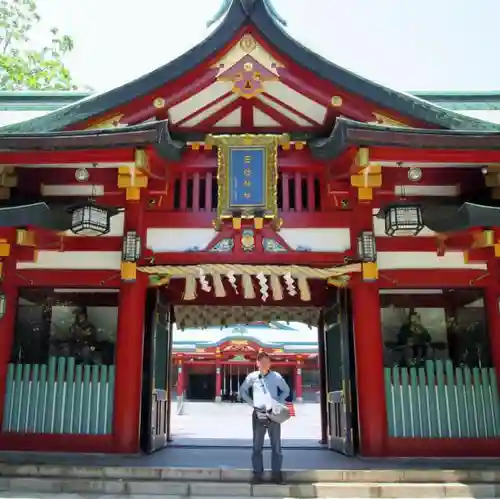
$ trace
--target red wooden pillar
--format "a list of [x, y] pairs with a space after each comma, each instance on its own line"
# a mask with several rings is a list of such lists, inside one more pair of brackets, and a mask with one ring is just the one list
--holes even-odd
[[[140, 449], [140, 413], [142, 389], [144, 319], [148, 278], [146, 274], [137, 271], [136, 281], [122, 281], [120, 292], [117, 335], [115, 359], [116, 365], [116, 376], [113, 429], [116, 440], [115, 447], [116, 452], [123, 453], [137, 453]], [[128, 230], [135, 230], [144, 244], [145, 228], [143, 221], [143, 213], [144, 203], [140, 201], [127, 201], [125, 208], [124, 236]]]
[[220, 363], [217, 360], [216, 365], [216, 370], [215, 391], [215, 401], [217, 402], [221, 402], [222, 398], [221, 399], [222, 393], [222, 371]]
[[296, 364], [295, 371], [295, 398], [296, 402], [300, 403], [303, 402], [303, 391], [302, 368], [302, 362], [298, 359]]
[[356, 382], [358, 402], [358, 416], [360, 435], [360, 451], [363, 456], [374, 457], [385, 455], [385, 444], [387, 436], [387, 423], [384, 380], [383, 349], [383, 341], [381, 329], [380, 304], [378, 287], [376, 283], [359, 282], [354, 284], [352, 291], [352, 303], [354, 323], [354, 334], [356, 373]]
[[14, 252], [14, 236], [6, 238], [10, 247], [10, 255], [2, 259], [2, 269], [3, 279], [0, 285], [0, 292], [4, 294], [6, 299], [4, 316], [0, 320], [0, 428], [3, 420], [3, 412], [5, 396], [7, 371], [12, 351], [15, 333], [15, 325], [18, 295], [18, 290], [15, 284], [15, 280], [16, 260]]

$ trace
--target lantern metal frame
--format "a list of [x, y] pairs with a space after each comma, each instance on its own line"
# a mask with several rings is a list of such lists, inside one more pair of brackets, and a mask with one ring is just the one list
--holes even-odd
[[71, 213], [71, 231], [75, 234], [85, 236], [101, 236], [110, 232], [111, 221], [111, 217], [118, 213], [118, 209], [110, 207], [99, 205], [92, 201], [88, 201], [80, 204], [71, 206], [68, 211]]
[[357, 253], [358, 259], [362, 262], [376, 262], [377, 258], [376, 245], [374, 233], [371, 231], [364, 231], [359, 234], [357, 241]]
[[385, 221], [385, 233], [389, 236], [393, 237], [398, 236], [417, 236], [424, 228], [422, 209], [421, 205], [416, 203], [402, 203], [400, 204], [394, 204], [387, 206], [383, 210], [383, 214]]
[[126, 232], [123, 238], [122, 253], [122, 261], [129, 262], [136, 262], [140, 259], [142, 246], [141, 243], [141, 239], [135, 230], [131, 230]]

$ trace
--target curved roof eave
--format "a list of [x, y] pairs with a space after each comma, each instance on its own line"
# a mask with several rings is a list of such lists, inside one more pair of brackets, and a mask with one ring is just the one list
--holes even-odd
[[352, 93], [357, 94], [383, 108], [393, 110], [399, 114], [442, 128], [469, 130], [500, 130], [500, 125], [455, 113], [413, 96], [393, 90], [370, 81], [342, 68], [313, 52], [289, 36], [269, 12], [264, 0], [254, 0], [252, 5], [248, 0], [233, 0], [231, 7], [218, 27], [211, 35], [187, 52], [163, 66], [135, 80], [112, 90], [89, 97], [48, 114], [15, 124], [0, 127], [0, 133], [31, 133], [57, 131], [105, 113], [128, 102], [133, 98], [142, 96], [152, 92], [159, 87], [176, 79], [197, 66], [230, 43], [237, 33], [249, 21], [265, 39], [279, 51], [285, 53], [294, 61], [320, 77]]

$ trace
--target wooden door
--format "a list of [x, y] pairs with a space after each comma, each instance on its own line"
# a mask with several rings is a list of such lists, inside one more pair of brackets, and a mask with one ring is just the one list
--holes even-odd
[[171, 393], [171, 367], [173, 318], [172, 307], [161, 301], [161, 295], [159, 291], [153, 289], [148, 308], [151, 315], [149, 325], [145, 331], [144, 356], [143, 399], [143, 415], [144, 419], [142, 445], [144, 451], [150, 453], [166, 447], [170, 439]]
[[350, 309], [350, 295], [348, 289], [338, 289], [331, 307], [325, 310], [323, 314], [324, 322], [324, 338], [326, 365], [326, 378], [328, 429], [328, 447], [332, 450], [350, 456], [354, 456], [356, 439], [355, 430], [356, 426], [355, 403], [353, 340], [352, 335], [352, 323]]

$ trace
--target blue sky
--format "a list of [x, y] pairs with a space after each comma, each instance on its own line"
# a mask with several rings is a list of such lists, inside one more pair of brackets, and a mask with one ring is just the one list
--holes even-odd
[[[332, 61], [365, 77], [399, 90], [500, 90], [500, 0], [273, 0], [277, 10], [288, 22], [289, 32], [305, 45]], [[75, 38], [76, 49], [66, 61], [80, 84], [87, 84], [98, 90], [108, 89], [135, 78], [171, 60], [204, 38], [208, 32], [204, 24], [217, 10], [222, 0], [38, 0], [45, 28], [56, 25]]]

